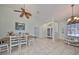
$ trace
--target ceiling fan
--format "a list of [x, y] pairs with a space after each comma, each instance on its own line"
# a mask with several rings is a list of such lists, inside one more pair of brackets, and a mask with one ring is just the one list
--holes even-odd
[[27, 19], [31, 18], [29, 17], [33, 15], [29, 12], [25, 10], [25, 6], [24, 8], [21, 8], [21, 10], [14, 10], [14, 12], [20, 12], [21, 13], [20, 16], [21, 17], [25, 16]]

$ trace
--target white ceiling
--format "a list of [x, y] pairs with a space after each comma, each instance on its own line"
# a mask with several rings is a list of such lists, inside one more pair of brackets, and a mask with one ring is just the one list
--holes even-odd
[[[70, 18], [72, 11], [71, 13], [71, 9], [70, 4], [29, 4], [27, 5], [28, 4], [25, 5], [27, 10], [28, 8], [32, 13], [32, 18], [30, 19], [38, 21], [38, 23], [43, 24], [47, 22], [52, 20], [56, 21], [60, 21], [60, 22], [68, 18], [69, 16]], [[16, 5], [11, 4], [13, 5], [7, 4], [8, 5], [4, 4], [6, 5], [0, 5], [0, 7], [4, 7], [12, 9], [20, 9], [20, 8], [25, 6], [21, 4], [20, 5], [16, 4]], [[75, 5], [74, 8], [74, 15], [79, 16], [79, 5]], [[65, 18], [65, 19], [64, 19], [64, 18]]]

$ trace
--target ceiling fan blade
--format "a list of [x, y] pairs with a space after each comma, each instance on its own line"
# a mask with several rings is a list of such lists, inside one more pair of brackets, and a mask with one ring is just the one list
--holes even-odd
[[25, 12], [25, 16], [28, 20], [29, 18], [29, 14], [28, 16]]
[[24, 13], [23, 11], [20, 15], [20, 17], [23, 17]]
[[26, 13], [30, 16], [32, 16], [32, 14], [30, 13]]
[[13, 11], [16, 12], [21, 12], [23, 11], [15, 10]]
[[24, 13], [30, 16], [32, 16], [32, 14], [27, 12]]
[[23, 11], [25, 11], [25, 9], [23, 8], [20, 9]]

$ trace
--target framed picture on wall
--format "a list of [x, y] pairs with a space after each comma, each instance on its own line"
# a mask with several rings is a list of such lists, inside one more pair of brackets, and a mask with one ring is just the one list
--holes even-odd
[[18, 30], [25, 30], [25, 24], [23, 23], [16, 22], [15, 25], [15, 29]]

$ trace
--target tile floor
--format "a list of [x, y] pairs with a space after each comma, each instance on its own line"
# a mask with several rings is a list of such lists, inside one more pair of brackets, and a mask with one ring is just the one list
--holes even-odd
[[[52, 39], [33, 39], [32, 44], [33, 45], [27, 46], [22, 46], [22, 48], [20, 49], [15, 48], [12, 52], [12, 55], [78, 55], [79, 53], [79, 47], [76, 47], [65, 44], [62, 40], [57, 40], [53, 41]], [[3, 53], [1, 54], [9, 55], [9, 53]]]

